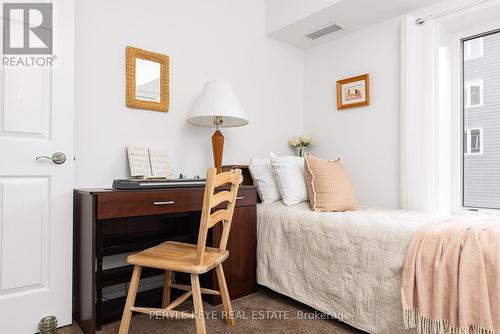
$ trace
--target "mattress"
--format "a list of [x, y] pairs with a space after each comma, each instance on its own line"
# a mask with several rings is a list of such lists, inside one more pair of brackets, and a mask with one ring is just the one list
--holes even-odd
[[258, 283], [301, 302], [357, 328], [370, 333], [416, 333], [404, 329], [400, 296], [401, 276], [405, 253], [413, 234], [421, 227], [437, 218], [435, 214], [420, 212], [364, 207], [356, 211], [337, 213], [331, 212], [325, 213], [313, 212], [305, 202], [289, 207], [279, 202], [269, 204], [259, 204], [257, 210], [258, 216], [257, 277]]

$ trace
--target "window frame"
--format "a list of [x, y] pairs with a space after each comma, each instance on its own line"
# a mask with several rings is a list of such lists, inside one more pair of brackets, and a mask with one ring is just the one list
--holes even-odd
[[[469, 156], [479, 156], [483, 155], [484, 151], [484, 144], [483, 137], [484, 131], [483, 127], [474, 127], [470, 128], [464, 129], [464, 133], [466, 133], [466, 140], [467, 146], [464, 150], [464, 155]], [[471, 141], [472, 136], [471, 134], [473, 130], [479, 130], [479, 136], [480, 148], [479, 146], [480, 151], [478, 152], [472, 152], [472, 139]]]
[[[484, 36], [480, 36], [482, 37], [471, 38], [464, 41], [464, 47], [463, 53], [465, 61], [482, 58], [484, 57]], [[471, 53], [471, 45], [470, 43], [466, 44], [465, 43], [474, 40], [474, 39], [478, 39], [479, 40], [480, 50], [480, 54], [476, 56], [472, 56]]]
[[[467, 80], [466, 82], [464, 79], [464, 108], [468, 109], [479, 108], [483, 107], [484, 105], [484, 79], [482, 78], [477, 78], [475, 79]], [[471, 105], [471, 86], [479, 86], [480, 102], [479, 104], [475, 105]]]

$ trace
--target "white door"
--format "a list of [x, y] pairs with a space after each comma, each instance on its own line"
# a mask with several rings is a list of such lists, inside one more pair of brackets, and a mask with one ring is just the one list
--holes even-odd
[[[7, 66], [3, 60], [0, 69], [0, 333], [20, 334], [37, 332], [38, 323], [41, 318], [50, 315], [56, 316], [60, 327], [71, 323], [72, 287], [72, 197], [73, 175], [73, 126], [74, 0], [55, 0], [51, 2], [41, 0], [34, 3], [52, 3], [53, 31], [53, 53], [56, 57], [52, 67], [23, 66], [19, 67]], [[10, 21], [4, 25], [6, 14], [3, 10], [1, 30], [5, 30], [7, 24], [11, 24], [11, 46], [25, 46], [18, 34], [23, 34], [22, 26], [15, 26], [28, 17], [30, 21], [30, 29], [40, 24], [41, 13], [31, 9], [23, 16], [24, 7], [10, 12]], [[63, 152], [68, 159], [61, 165], [46, 159], [35, 160], [39, 156], [51, 156], [56, 152]], [[30, 46], [44, 47], [44, 41], [36, 38], [36, 34], [29, 30]], [[0, 0], [3, 9], [5, 3], [33, 3], [33, 1]], [[13, 55], [18, 59], [23, 56]]]

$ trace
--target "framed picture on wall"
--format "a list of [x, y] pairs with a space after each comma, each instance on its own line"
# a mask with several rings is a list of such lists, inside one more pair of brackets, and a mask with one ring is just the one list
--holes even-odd
[[369, 105], [370, 103], [369, 74], [364, 74], [359, 76], [349, 78], [337, 81], [337, 109], [339, 110]]

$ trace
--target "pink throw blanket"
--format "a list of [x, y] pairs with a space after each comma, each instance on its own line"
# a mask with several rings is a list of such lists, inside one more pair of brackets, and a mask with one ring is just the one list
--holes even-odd
[[491, 334], [500, 333], [500, 217], [482, 215], [480, 216], [455, 216], [429, 224], [417, 232], [413, 237], [407, 252], [403, 270], [401, 292], [404, 320], [406, 328], [417, 328], [418, 333], [429, 334]]

